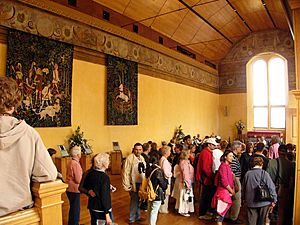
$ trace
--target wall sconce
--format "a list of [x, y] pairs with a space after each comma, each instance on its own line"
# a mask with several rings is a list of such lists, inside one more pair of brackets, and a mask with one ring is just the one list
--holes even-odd
[[228, 106], [225, 106], [224, 109], [224, 116], [227, 117], [229, 116], [229, 113]]

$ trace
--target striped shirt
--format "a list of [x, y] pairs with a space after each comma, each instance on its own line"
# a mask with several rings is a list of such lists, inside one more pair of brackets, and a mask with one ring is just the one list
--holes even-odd
[[236, 155], [234, 153], [234, 157], [230, 165], [233, 172], [236, 177], [240, 178], [241, 176], [241, 166], [239, 161]]

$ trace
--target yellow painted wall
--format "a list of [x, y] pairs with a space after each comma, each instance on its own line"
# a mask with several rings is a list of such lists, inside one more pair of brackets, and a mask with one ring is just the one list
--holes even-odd
[[[135, 142], [144, 142], [151, 140], [160, 144], [162, 140], [168, 141], [172, 138], [174, 130], [177, 126], [182, 125], [184, 133], [194, 135], [198, 133], [202, 136], [213, 133], [217, 134], [219, 130], [219, 116], [218, 112], [219, 102], [219, 95], [205, 91], [141, 74], [138, 75], [138, 125], [134, 126], [109, 126], [105, 125], [106, 106], [106, 73], [105, 66], [77, 60], [73, 60], [72, 97], [72, 127], [52, 128], [36, 128], [44, 141], [46, 147], [52, 147], [56, 149], [58, 144], [63, 144], [67, 146], [67, 138], [78, 125], [80, 125], [84, 134], [85, 138], [89, 139], [95, 153], [96, 152], [112, 151], [112, 141], [119, 141], [121, 147], [125, 155], [129, 153], [132, 147]], [[6, 45], [0, 45], [0, 72], [5, 75], [6, 51]]]
[[[193, 135], [200, 132], [204, 134], [209, 134], [212, 132], [218, 133], [218, 95], [203, 91], [193, 88], [140, 74], [138, 77], [138, 125], [134, 126], [111, 126], [105, 125], [106, 103], [106, 71], [104, 66], [77, 60], [74, 60], [73, 64], [72, 117], [72, 126], [74, 130], [79, 124], [87, 139], [91, 139], [90, 142], [93, 147], [94, 152], [112, 151], [112, 141], [119, 141], [121, 148], [125, 154], [130, 152], [132, 147], [135, 142], [145, 142], [149, 140], [155, 141], [159, 143], [163, 140], [169, 141], [173, 134], [175, 127], [182, 124], [185, 133]], [[42, 136], [45, 143], [48, 147], [56, 147], [56, 145], [64, 142], [67, 136], [71, 134], [71, 128], [44, 128], [37, 129]]]
[[[239, 93], [237, 94], [223, 94], [219, 96], [219, 100], [220, 104], [219, 109], [220, 133], [220, 136], [225, 139], [227, 139], [230, 137], [231, 141], [235, 139], [237, 136], [237, 131], [235, 126], [235, 122], [241, 119], [242, 121], [246, 123], [247, 119], [247, 94], [245, 93]], [[242, 132], [246, 132], [246, 128], [245, 130]], [[227, 108], [227, 113], [226, 110], [226, 106]]]
[[[237, 131], [235, 126], [235, 122], [241, 119], [247, 126], [243, 132], [245, 135], [247, 131], [252, 131], [253, 129], [253, 120], [247, 111], [247, 101], [247, 93], [239, 93], [237, 94], [224, 94], [220, 95], [219, 119], [220, 123], [219, 128], [220, 126], [220, 134], [222, 138], [226, 138], [227, 140], [229, 136], [232, 140], [237, 137]], [[289, 91], [289, 96], [287, 108], [296, 108], [296, 101], [294, 96]], [[227, 109], [227, 116], [226, 113], [225, 106]]]

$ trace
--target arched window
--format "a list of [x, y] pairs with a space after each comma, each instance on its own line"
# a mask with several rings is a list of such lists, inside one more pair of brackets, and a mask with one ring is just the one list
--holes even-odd
[[287, 64], [285, 59], [275, 54], [263, 54], [252, 59], [248, 65], [248, 71], [250, 71], [247, 76], [247, 81], [252, 87], [246, 86], [251, 90], [247, 92], [250, 97], [251, 104], [252, 109], [250, 110], [253, 120], [252, 128], [275, 129], [285, 129], [285, 109], [287, 105], [288, 92], [287, 71]]

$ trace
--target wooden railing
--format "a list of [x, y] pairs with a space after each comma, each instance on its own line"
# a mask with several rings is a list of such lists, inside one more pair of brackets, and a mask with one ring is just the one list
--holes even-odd
[[63, 202], [61, 196], [65, 191], [67, 187], [67, 185], [58, 180], [52, 182], [38, 183], [33, 184], [32, 190], [34, 197], [34, 207], [30, 209], [25, 210], [16, 212], [0, 218], [0, 225], [58, 225], [62, 225], [62, 204]]

